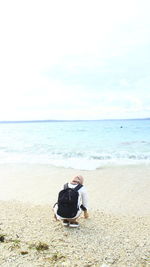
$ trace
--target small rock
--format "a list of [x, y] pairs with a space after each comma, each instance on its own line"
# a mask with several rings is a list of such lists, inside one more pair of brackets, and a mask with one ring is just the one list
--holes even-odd
[[5, 236], [4, 235], [0, 235], [0, 242], [4, 242], [5, 238]]
[[21, 255], [25, 255], [28, 254], [28, 251], [21, 251], [21, 253], [20, 251]]

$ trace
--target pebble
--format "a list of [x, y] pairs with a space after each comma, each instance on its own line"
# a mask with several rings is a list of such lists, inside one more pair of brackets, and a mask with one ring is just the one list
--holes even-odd
[[[86, 221], [83, 219], [80, 220], [80, 229], [77, 231], [73, 231], [68, 228], [64, 228], [62, 224], [53, 220], [53, 215], [48, 205], [41, 205], [36, 206], [28, 204], [24, 204], [15, 202], [0, 202], [1, 216], [3, 223], [1, 226], [0, 234], [6, 234], [6, 240], [0, 244], [0, 255], [4, 255], [0, 259], [0, 266], [4, 267], [8, 265], [13, 266], [30, 266], [34, 267], [39, 266], [45, 267], [50, 266], [62, 266], [66, 267], [89, 266], [109, 267], [113, 266], [118, 267], [125, 267], [132, 266], [141, 267], [144, 261], [148, 262], [148, 256], [145, 252], [149, 250], [150, 217], [133, 218], [128, 216], [118, 216], [108, 215], [104, 213], [91, 213], [91, 219]], [[45, 243], [49, 246], [50, 249], [40, 252], [35, 249], [35, 244], [40, 242]], [[15, 247], [12, 252], [9, 248], [16, 243], [11, 240], [19, 241], [19, 248]], [[43, 259], [49, 259], [53, 258], [53, 264], [50, 262]], [[26, 252], [26, 255], [21, 255], [21, 251]]]

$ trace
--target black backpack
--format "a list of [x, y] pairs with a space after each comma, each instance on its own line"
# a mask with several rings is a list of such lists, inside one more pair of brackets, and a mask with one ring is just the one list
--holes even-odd
[[83, 185], [79, 184], [73, 189], [68, 187], [68, 183], [64, 185], [64, 189], [59, 192], [58, 199], [58, 203], [57, 201], [58, 207], [57, 214], [62, 217], [65, 218], [72, 218], [76, 216], [78, 209], [79, 211], [78, 203], [78, 199], [79, 195], [78, 191], [82, 186]]

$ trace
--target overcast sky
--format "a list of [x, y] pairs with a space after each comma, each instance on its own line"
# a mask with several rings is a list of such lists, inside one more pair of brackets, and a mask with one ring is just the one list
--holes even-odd
[[144, 0], [73, 0], [46, 0], [17, 0], [1, 0], [0, 5], [0, 120], [61, 119], [90, 119], [137, 118], [150, 117], [150, 0]]

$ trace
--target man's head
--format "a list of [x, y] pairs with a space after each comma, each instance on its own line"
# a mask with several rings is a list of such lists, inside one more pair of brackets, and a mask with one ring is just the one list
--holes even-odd
[[84, 180], [84, 179], [81, 175], [77, 175], [79, 176], [75, 176], [72, 180], [71, 183], [74, 184], [83, 184]]

